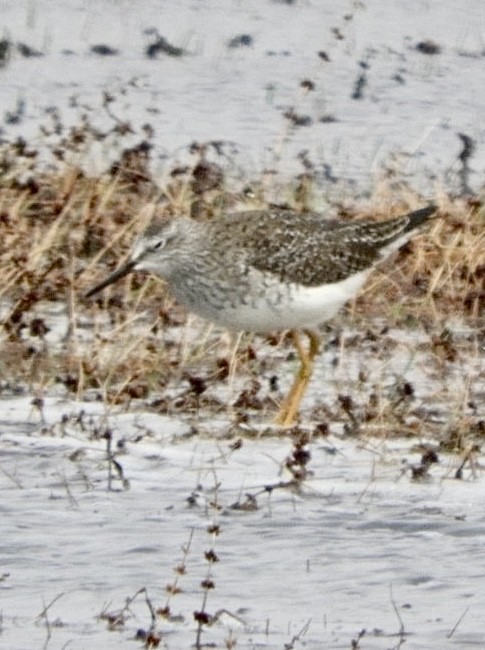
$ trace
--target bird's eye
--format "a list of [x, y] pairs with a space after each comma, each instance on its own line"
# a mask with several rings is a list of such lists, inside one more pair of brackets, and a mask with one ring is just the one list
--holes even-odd
[[162, 240], [158, 240], [157, 242], [153, 244], [152, 249], [154, 251], [158, 250], [163, 247], [164, 241]]

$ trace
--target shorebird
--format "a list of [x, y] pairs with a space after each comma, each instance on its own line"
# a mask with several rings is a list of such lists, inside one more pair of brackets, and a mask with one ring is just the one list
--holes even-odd
[[[436, 210], [434, 205], [401, 216], [380, 222], [327, 220], [317, 213], [297, 213], [279, 210], [241, 212], [202, 222], [182, 217], [168, 219], [164, 222], [152, 224], [136, 241], [129, 259], [110, 275], [87, 292], [86, 298], [133, 271], [145, 271], [164, 278], [172, 295], [189, 310], [208, 320], [231, 330], [244, 330], [263, 333], [279, 330], [291, 330], [300, 361], [300, 367], [290, 390], [280, 407], [276, 422], [283, 426], [289, 426], [294, 422], [302, 398], [310, 379], [320, 339], [313, 327], [333, 317], [348, 300], [355, 296], [375, 267], [408, 241]], [[303, 346], [300, 336], [302, 330], [309, 338], [308, 350]]]

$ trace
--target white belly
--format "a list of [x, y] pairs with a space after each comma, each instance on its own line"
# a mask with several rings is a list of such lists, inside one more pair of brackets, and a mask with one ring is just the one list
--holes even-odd
[[262, 332], [298, 328], [312, 327], [333, 317], [347, 301], [355, 295], [367, 278], [369, 271], [363, 271], [340, 282], [319, 287], [303, 287], [295, 288], [287, 295], [281, 296], [280, 300], [275, 300], [273, 296], [269, 295], [267, 300], [260, 298], [248, 304], [241, 304], [237, 306], [227, 306], [222, 310], [213, 310], [210, 305], [205, 305], [203, 309], [197, 309], [200, 315], [229, 329]]

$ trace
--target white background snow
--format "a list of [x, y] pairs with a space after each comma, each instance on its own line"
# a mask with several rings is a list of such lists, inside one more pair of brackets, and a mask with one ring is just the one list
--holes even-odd
[[[368, 188], [384, 164], [431, 197], [440, 186], [459, 190], [456, 174], [461, 144], [457, 133], [465, 133], [477, 143], [470, 181], [475, 190], [483, 186], [484, 159], [483, 90], [485, 86], [485, 4], [480, 0], [457, 3], [432, 0], [386, 1], [297, 0], [293, 3], [267, 0], [144, 0], [136, 3], [128, 0], [1, 1], [0, 32], [14, 44], [8, 63], [1, 70], [0, 115], [16, 114], [19, 102], [24, 103], [18, 123], [2, 125], [5, 140], [23, 133], [31, 144], [42, 146], [48, 138], [39, 134], [39, 123], [52, 127], [48, 113], [54, 109], [64, 125], [77, 124], [83, 114], [98, 126], [115, 124], [100, 107], [104, 91], [116, 98], [109, 108], [119, 120], [131, 122], [137, 133], [146, 122], [155, 128], [155, 167], [160, 174], [186, 153], [191, 142], [225, 141], [230, 173], [237, 177], [257, 176], [264, 167], [286, 174], [303, 171], [295, 156], [304, 150], [324, 183], [324, 165], [330, 166], [330, 175], [344, 181], [350, 192]], [[187, 54], [179, 58], [162, 55], [148, 60], [144, 50], [154, 39], [154, 29], [172, 45], [186, 49]], [[95, 173], [115, 153], [112, 142], [101, 151], [93, 151], [88, 168]], [[290, 109], [312, 121], [308, 127], [289, 128], [283, 114]], [[24, 58], [15, 50], [15, 43], [26, 44], [45, 56]], [[101, 57], [91, 53], [92, 46], [101, 44], [117, 49], [118, 55]], [[416, 45], [429, 40], [441, 49], [437, 55], [419, 53]], [[229, 41], [244, 34], [252, 38], [250, 47], [229, 48]], [[367, 77], [360, 101], [351, 98], [359, 75]], [[316, 84], [313, 92], [304, 93], [299, 84], [306, 79]], [[331, 116], [336, 121], [324, 123], [319, 120]], [[330, 61], [318, 56], [323, 51]]]
[[[0, 407], [0, 647], [10, 650], [137, 648], [136, 630], [150, 627], [150, 612], [139, 595], [129, 610], [124, 628], [113, 632], [98, 615], [123, 609], [126, 599], [145, 587], [155, 608], [163, 606], [184, 546], [193, 533], [180, 593], [169, 604], [178, 621], [156, 621], [164, 649], [188, 648], [195, 642], [194, 610], [200, 609], [207, 566], [204, 555], [212, 543], [206, 528], [216, 522], [222, 530], [214, 545], [220, 561], [213, 566], [214, 590], [209, 593], [207, 612], [227, 611], [202, 637], [222, 647], [231, 634], [239, 648], [348, 648], [365, 628], [359, 647], [367, 650], [406, 647], [415, 650], [485, 648], [485, 484], [480, 467], [456, 481], [457, 458], [444, 455], [426, 483], [413, 483], [402, 462], [418, 462], [410, 441], [389, 443], [332, 438], [311, 443], [311, 475], [299, 493], [277, 488], [270, 496], [263, 488], [282, 481], [281, 466], [292, 447], [286, 438], [245, 440], [241, 450], [231, 451], [229, 441], [191, 437], [187, 423], [146, 413], [109, 410], [102, 405], [46, 397], [42, 412], [32, 405], [33, 394], [1, 398]], [[351, 2], [298, 0], [293, 4], [266, 0], [98, 1], [1, 1], [0, 30], [4, 37], [39, 50], [44, 57], [24, 58], [15, 50], [0, 72], [0, 137], [8, 141], [21, 134], [39, 148], [51, 140], [39, 132], [39, 124], [49, 124], [49, 108], [56, 108], [64, 124], [76, 124], [83, 111], [100, 124], [113, 124], [100, 108], [103, 91], [116, 93], [112, 112], [139, 127], [149, 121], [155, 129], [155, 158], [161, 174], [195, 140], [224, 140], [233, 144], [231, 173], [251, 175], [267, 165], [286, 175], [300, 169], [294, 156], [304, 148], [320, 170], [325, 162], [352, 187], [364, 187], [392, 154], [398, 154], [398, 171], [432, 196], [435, 183], [455, 187], [460, 131], [478, 143], [471, 180], [475, 188], [483, 186], [483, 117], [485, 4], [480, 0], [463, 3], [428, 0]], [[92, 435], [107, 428], [125, 445], [117, 457], [131, 489], [114, 480], [114, 490], [108, 491], [106, 444]], [[151, 37], [143, 31], [155, 27], [171, 44], [187, 48], [188, 56], [147, 60], [143, 52]], [[287, 130], [283, 113], [290, 108], [313, 119], [311, 126]], [[358, 61], [365, 61], [368, 81], [362, 100], [351, 99], [356, 78], [364, 70]], [[230, 508], [247, 493], [258, 494], [258, 510], [241, 511]], [[253, 46], [228, 50], [227, 41], [240, 34], [252, 35]], [[415, 50], [416, 43], [431, 39], [443, 49], [431, 57]], [[120, 50], [114, 57], [94, 56], [89, 47], [102, 43]], [[113, 151], [91, 152], [92, 170]], [[20, 102], [25, 106], [18, 124], [7, 123]], [[315, 82], [315, 91], [305, 94], [298, 85], [306, 78]], [[318, 51], [328, 52], [330, 63], [318, 58]], [[221, 511], [209, 506], [216, 495]], [[336, 122], [318, 122], [330, 114]], [[337, 40], [334, 26], [345, 36]]]

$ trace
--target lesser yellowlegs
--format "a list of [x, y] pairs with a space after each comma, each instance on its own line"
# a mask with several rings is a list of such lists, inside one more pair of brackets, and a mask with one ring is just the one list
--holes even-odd
[[[291, 330], [301, 362], [301, 366], [289, 393], [283, 402], [277, 417], [278, 424], [288, 426], [294, 421], [301, 400], [311, 376], [314, 358], [318, 351], [319, 337], [311, 328], [333, 317], [344, 304], [355, 295], [375, 266], [408, 241], [436, 210], [436, 206], [430, 206], [403, 216], [380, 222], [325, 220], [320, 214], [275, 210], [242, 212], [203, 222], [180, 217], [152, 225], [139, 237], [127, 262], [86, 293], [87, 298], [132, 271], [147, 271], [164, 278], [173, 296], [188, 309], [208, 320], [233, 330], [245, 330], [264, 333], [277, 330]], [[310, 340], [309, 350], [304, 350], [298, 330], [306, 332]]]

